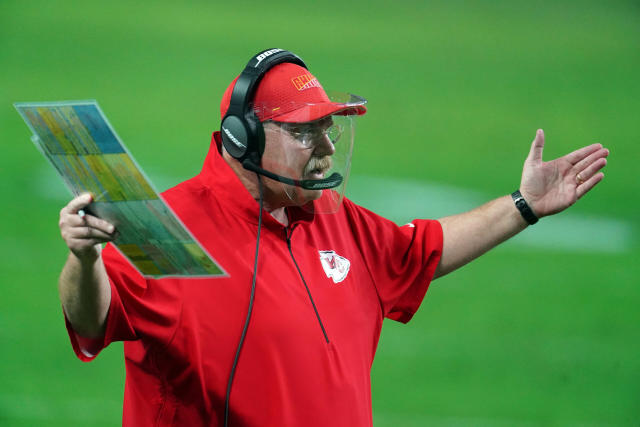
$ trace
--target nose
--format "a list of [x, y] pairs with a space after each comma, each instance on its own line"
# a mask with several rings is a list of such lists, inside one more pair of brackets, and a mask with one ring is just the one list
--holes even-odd
[[322, 136], [318, 138], [315, 142], [314, 149], [314, 155], [319, 157], [326, 156], [332, 156], [335, 152], [335, 147], [327, 134], [322, 134]]

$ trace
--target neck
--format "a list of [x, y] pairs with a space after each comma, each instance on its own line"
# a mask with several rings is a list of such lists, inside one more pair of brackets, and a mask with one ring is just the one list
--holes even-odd
[[287, 226], [289, 225], [288, 215], [287, 214], [286, 209], [287, 208], [283, 207], [275, 210], [269, 211], [268, 212], [279, 222], [286, 227]]
[[[245, 187], [254, 199], [259, 202], [259, 183], [256, 174], [247, 170], [223, 148], [222, 151], [223, 158], [232, 169]], [[283, 225], [288, 226], [289, 222], [286, 210], [286, 205], [275, 201], [272, 192], [265, 186], [264, 190], [263, 205], [263, 209], [268, 212], [271, 216]]]

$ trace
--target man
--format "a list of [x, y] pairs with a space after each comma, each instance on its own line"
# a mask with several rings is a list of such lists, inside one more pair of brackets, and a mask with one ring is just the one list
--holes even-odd
[[341, 197], [350, 162], [353, 120], [366, 112], [363, 99], [353, 96], [332, 100], [299, 58], [278, 48], [258, 53], [226, 91], [221, 104], [222, 134], [216, 131], [201, 174], [165, 192], [163, 197], [190, 230], [229, 274], [222, 278], [145, 278], [109, 243], [102, 252], [99, 244], [117, 239], [115, 227], [101, 219], [77, 214], [92, 201], [89, 193], [76, 198], [60, 211], [60, 230], [71, 252], [60, 276], [59, 290], [73, 349], [86, 362], [112, 341], [125, 340], [126, 380], [123, 421], [124, 425], [371, 426], [370, 370], [384, 317], [407, 323], [423, 299], [430, 281], [467, 263], [544, 216], [564, 210], [601, 181], [608, 151], [596, 143], [549, 162], [541, 161], [545, 135], [538, 129], [523, 168], [520, 192], [496, 199], [470, 212], [436, 220], [416, 220], [402, 228]]

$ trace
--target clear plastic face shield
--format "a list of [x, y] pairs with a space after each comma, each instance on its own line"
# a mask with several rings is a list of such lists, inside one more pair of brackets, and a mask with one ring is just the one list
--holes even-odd
[[276, 180], [265, 178], [265, 186], [269, 196], [278, 199], [279, 203], [290, 206], [295, 205], [314, 213], [337, 213], [343, 199], [349, 175], [355, 135], [355, 124], [357, 116], [365, 112], [366, 99], [351, 94], [335, 93], [328, 93], [330, 101], [316, 104], [304, 103], [281, 103], [277, 106], [262, 105], [258, 106], [254, 105], [254, 110], [263, 109], [259, 117], [273, 117], [263, 122], [265, 137], [265, 150], [262, 157], [262, 168], [283, 177], [296, 181], [297, 186], [280, 179]]

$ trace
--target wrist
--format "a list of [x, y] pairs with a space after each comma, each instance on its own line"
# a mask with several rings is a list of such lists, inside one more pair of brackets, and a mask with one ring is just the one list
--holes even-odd
[[79, 249], [70, 249], [69, 253], [71, 257], [73, 257], [78, 265], [84, 269], [92, 269], [93, 267], [101, 258], [102, 244], [97, 244], [90, 247]]
[[535, 224], [539, 219], [538, 217], [519, 190], [517, 190], [511, 194], [512, 199], [516, 207], [525, 221], [530, 225]]

